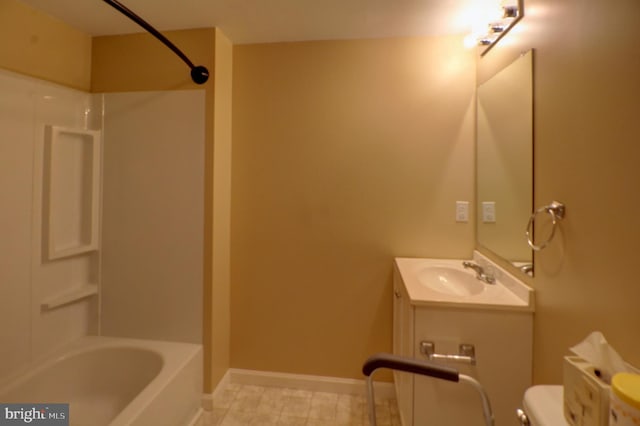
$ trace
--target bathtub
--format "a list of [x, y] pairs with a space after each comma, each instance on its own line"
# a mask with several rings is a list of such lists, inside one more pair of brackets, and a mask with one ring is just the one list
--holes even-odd
[[201, 412], [202, 378], [202, 349], [200, 345], [179, 343], [102, 337], [85, 337], [68, 346], [63, 350], [27, 369], [23, 373], [13, 377], [6, 386], [0, 388], [0, 403], [70, 403], [70, 426], [181, 426], [195, 424]]

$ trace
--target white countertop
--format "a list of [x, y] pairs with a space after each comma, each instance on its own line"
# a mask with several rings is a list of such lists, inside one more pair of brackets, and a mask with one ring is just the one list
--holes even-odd
[[485, 267], [489, 266], [496, 278], [496, 284], [488, 284], [482, 283], [484, 287], [478, 294], [466, 295], [449, 294], [436, 291], [420, 283], [418, 277], [419, 271], [429, 267], [443, 267], [456, 269], [475, 277], [475, 272], [462, 267], [462, 259], [395, 258], [394, 267], [402, 280], [412, 305], [443, 307], [465, 308], [493, 310], [516, 310], [529, 312], [534, 311], [534, 297], [533, 290], [515, 277], [491, 262], [486, 258], [476, 251], [473, 261]]

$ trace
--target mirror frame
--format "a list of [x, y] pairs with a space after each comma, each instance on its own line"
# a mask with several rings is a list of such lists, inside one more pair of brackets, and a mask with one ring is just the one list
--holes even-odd
[[[533, 207], [533, 189], [534, 183], [533, 160], [534, 137], [533, 130], [533, 49], [530, 49], [508, 64], [489, 79], [477, 87], [476, 94], [476, 246], [485, 250], [516, 267], [529, 276], [533, 275], [533, 252], [527, 243], [525, 232], [527, 223]], [[494, 221], [483, 219], [483, 202], [498, 201], [498, 206], [494, 206]], [[506, 97], [512, 94], [516, 94], [519, 108]], [[484, 109], [481, 96], [484, 92], [484, 99]]]

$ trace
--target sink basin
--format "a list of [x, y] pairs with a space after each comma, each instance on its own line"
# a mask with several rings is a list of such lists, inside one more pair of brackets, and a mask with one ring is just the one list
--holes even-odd
[[439, 293], [458, 296], [472, 296], [481, 293], [485, 288], [485, 284], [476, 278], [474, 274], [462, 270], [450, 268], [445, 266], [431, 266], [420, 269], [417, 274], [417, 279], [421, 285]]

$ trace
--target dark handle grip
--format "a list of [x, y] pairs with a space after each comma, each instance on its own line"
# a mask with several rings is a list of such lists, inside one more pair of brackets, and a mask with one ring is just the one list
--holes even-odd
[[376, 370], [380, 368], [384, 368], [423, 375], [449, 381], [459, 382], [459, 374], [456, 369], [439, 365], [432, 362], [386, 353], [378, 353], [368, 358], [363, 365], [362, 371], [365, 376], [370, 376]]

